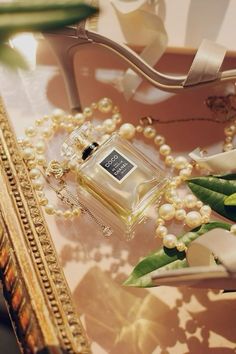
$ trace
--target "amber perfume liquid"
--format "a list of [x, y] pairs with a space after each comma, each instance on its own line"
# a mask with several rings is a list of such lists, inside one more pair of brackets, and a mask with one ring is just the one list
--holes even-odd
[[80, 166], [78, 170], [78, 179], [80, 184], [91, 194], [125, 224], [126, 233], [132, 232], [134, 226], [143, 219], [146, 208], [155, 203], [162, 193], [168, 182], [168, 178], [159, 167], [149, 162], [145, 156], [131, 144], [117, 134], [113, 134], [108, 140], [97, 148]]

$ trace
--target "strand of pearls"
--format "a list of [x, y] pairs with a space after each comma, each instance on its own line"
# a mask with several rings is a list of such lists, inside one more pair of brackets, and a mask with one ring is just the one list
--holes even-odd
[[168, 232], [167, 223], [174, 220], [182, 223], [192, 229], [205, 223], [209, 222], [212, 210], [209, 205], [205, 205], [192, 194], [188, 194], [183, 198], [179, 197], [178, 189], [184, 181], [191, 176], [193, 169], [193, 164], [189, 163], [186, 157], [182, 156], [175, 157], [171, 155], [172, 150], [170, 146], [166, 144], [164, 136], [158, 134], [155, 128], [150, 125], [145, 126], [141, 125], [135, 126], [130, 123], [125, 123], [120, 128], [119, 133], [122, 137], [130, 140], [134, 138], [136, 133], [142, 133], [145, 138], [149, 139], [153, 139], [154, 143], [158, 150], [161, 157], [164, 161], [166, 167], [172, 169], [175, 175], [169, 185], [164, 195], [165, 202], [158, 209], [158, 217], [156, 221], [156, 236], [162, 239], [163, 246], [170, 249], [175, 248], [181, 252], [186, 251], [186, 247], [184, 243], [178, 241], [177, 236]]
[[223, 149], [224, 153], [225, 151], [229, 151], [234, 149], [233, 143], [233, 139], [236, 133], [236, 120], [234, 120], [232, 124], [224, 129], [225, 138], [224, 140]]
[[[60, 130], [70, 133], [76, 128], [82, 125], [86, 119], [91, 119], [96, 111], [105, 114], [109, 114], [111, 118], [107, 118], [100, 125], [94, 126], [98, 131], [102, 132], [103, 136], [102, 140], [106, 140], [117, 128], [117, 125], [122, 122], [122, 118], [117, 107], [113, 105], [112, 101], [108, 98], [104, 98], [86, 108], [82, 112], [74, 115], [67, 114], [60, 109], [56, 109], [51, 115], [47, 115], [40, 119], [36, 120], [35, 125], [28, 127], [25, 131], [25, 137], [18, 140], [21, 145], [23, 157], [28, 167], [33, 186], [37, 193], [40, 205], [44, 207], [47, 214], [68, 218], [72, 218], [81, 214], [81, 209], [72, 205], [70, 209], [66, 210], [59, 209], [50, 204], [43, 190], [45, 182], [42, 178], [40, 169], [46, 170], [47, 166], [45, 155], [48, 141]], [[166, 167], [172, 170], [175, 175], [172, 179], [164, 195], [164, 202], [158, 209], [158, 216], [156, 222], [156, 236], [163, 240], [163, 246], [170, 249], [176, 247], [179, 252], [186, 251], [186, 246], [177, 240], [177, 236], [168, 232], [167, 223], [174, 220], [181, 222], [191, 228], [199, 226], [210, 221], [211, 208], [200, 201], [192, 194], [188, 194], [183, 198], [179, 197], [178, 189], [183, 183], [187, 179], [191, 176], [194, 166], [183, 156], [174, 157], [171, 153], [172, 149], [166, 142], [164, 136], [157, 133], [155, 128], [151, 125], [139, 125], [135, 126], [130, 123], [125, 123], [120, 126], [119, 131], [120, 136], [128, 140], [132, 140], [136, 134], [142, 134], [145, 138], [153, 140]], [[76, 167], [64, 160], [65, 167], [72, 170]]]
[[[55, 215], [59, 217], [63, 217], [67, 219], [80, 216], [82, 209], [71, 204], [69, 209], [64, 210], [55, 207], [50, 203], [43, 190], [45, 186], [45, 181], [42, 175], [42, 171], [45, 172], [48, 164], [45, 155], [48, 143], [58, 131], [70, 133], [76, 128], [79, 127], [84, 123], [86, 119], [91, 119], [95, 112], [104, 114], [108, 114], [112, 117], [104, 120], [102, 124], [95, 128], [103, 132], [103, 139], [106, 140], [112, 132], [116, 130], [117, 126], [121, 121], [121, 116], [117, 107], [113, 105], [112, 101], [108, 98], [103, 98], [96, 103], [92, 103], [89, 107], [85, 107], [82, 113], [78, 113], [74, 115], [68, 114], [60, 109], [55, 109], [51, 115], [46, 115], [40, 119], [36, 120], [34, 125], [30, 126], [25, 129], [25, 136], [17, 139], [22, 149], [22, 155], [29, 171], [29, 175], [31, 179], [33, 187], [37, 193], [39, 204], [44, 207], [46, 213], [50, 215]], [[63, 161], [64, 167], [73, 170], [74, 166], [66, 161]]]

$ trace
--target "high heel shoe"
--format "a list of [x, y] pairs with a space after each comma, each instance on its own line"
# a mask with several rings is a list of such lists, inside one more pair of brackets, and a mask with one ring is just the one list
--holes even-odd
[[[187, 259], [189, 266], [188, 268], [178, 269], [170, 271], [154, 271], [151, 278], [153, 285], [184, 286], [182, 285], [201, 288], [212, 288], [230, 290], [236, 290], [236, 256], [235, 252], [236, 246], [236, 236], [227, 231], [220, 228], [218, 229], [214, 229], [200, 236], [188, 246]], [[220, 265], [216, 265], [215, 259], [217, 259]]]
[[232, 81], [236, 80], [236, 70], [231, 70], [220, 72], [220, 68], [226, 52], [225, 48], [215, 43], [205, 39], [201, 44], [196, 54], [189, 71], [186, 76], [172, 76], [158, 72], [150, 66], [143, 60], [136, 53], [126, 46], [120, 44], [97, 33], [85, 30], [85, 24], [81, 23], [75, 27], [67, 27], [61, 30], [57, 30], [43, 34], [48, 39], [58, 58], [63, 74], [69, 96], [72, 109], [77, 110], [81, 109], [79, 94], [75, 78], [73, 64], [73, 59], [74, 55], [77, 50], [79, 45], [88, 45], [97, 44], [106, 47], [117, 54], [127, 62], [131, 68], [156, 87], [162, 90], [170, 92], [177, 93], [197, 87], [209, 85], [214, 85], [221, 82]]

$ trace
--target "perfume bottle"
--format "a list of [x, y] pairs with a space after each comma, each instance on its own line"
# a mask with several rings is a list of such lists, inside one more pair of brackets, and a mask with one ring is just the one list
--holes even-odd
[[114, 133], [105, 142], [101, 142], [101, 136], [94, 128], [91, 123], [86, 123], [81, 127], [72, 132], [68, 139], [62, 144], [62, 155], [69, 160], [75, 160], [77, 165], [77, 175], [79, 184], [102, 205], [106, 208], [110, 219], [111, 214], [113, 221], [110, 223], [117, 226], [128, 238], [132, 237], [136, 225], [142, 221], [145, 217], [147, 208], [155, 204], [160, 197], [169, 180], [162, 170], [156, 165], [152, 163], [137, 149], [128, 141], [120, 137], [118, 133]]

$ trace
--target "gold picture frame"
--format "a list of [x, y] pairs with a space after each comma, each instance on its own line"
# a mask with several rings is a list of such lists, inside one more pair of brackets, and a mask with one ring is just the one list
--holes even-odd
[[21, 156], [13, 130], [10, 123], [2, 100], [0, 100], [0, 235], [0, 275], [3, 285], [4, 295], [7, 301], [9, 311], [21, 349], [23, 353], [84, 354], [91, 353], [88, 340], [79, 318], [72, 303], [71, 294], [66, 281], [50, 234], [30, 181], [26, 167]]

